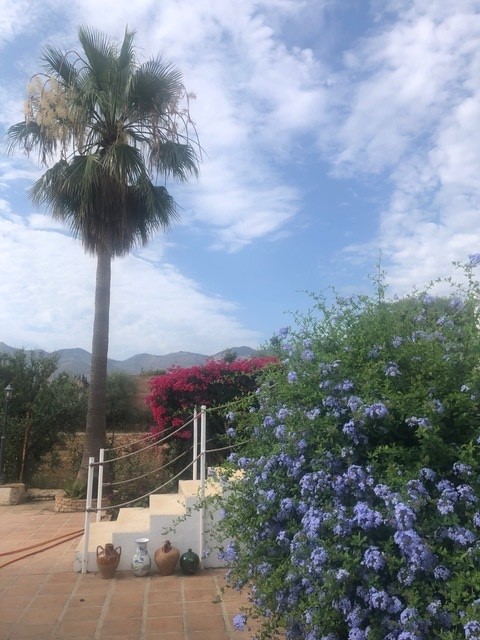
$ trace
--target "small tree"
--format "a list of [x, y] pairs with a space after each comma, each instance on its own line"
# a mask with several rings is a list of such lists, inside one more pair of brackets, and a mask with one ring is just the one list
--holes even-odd
[[107, 379], [107, 429], [111, 430], [118, 429], [128, 429], [132, 430], [140, 425], [145, 425], [149, 415], [147, 407], [142, 411], [138, 401], [138, 386], [136, 377], [122, 371], [117, 371], [109, 375]]
[[57, 356], [19, 350], [11, 354], [0, 354], [0, 384], [3, 388], [10, 382], [14, 388], [14, 393], [9, 404], [5, 450], [5, 468], [7, 481], [28, 480], [43, 457], [52, 450], [55, 445], [61, 442], [62, 433], [75, 431], [83, 426], [86, 413], [87, 390], [82, 381], [63, 373], [54, 378], [58, 362]]

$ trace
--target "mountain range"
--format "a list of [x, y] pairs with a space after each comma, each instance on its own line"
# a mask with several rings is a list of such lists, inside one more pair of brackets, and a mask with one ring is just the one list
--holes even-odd
[[[166, 370], [174, 366], [185, 367], [204, 364], [209, 359], [222, 359], [227, 352], [235, 352], [238, 358], [246, 358], [254, 355], [258, 352], [251, 347], [242, 346], [224, 350], [211, 356], [196, 353], [181, 351], [164, 355], [137, 354], [125, 360], [108, 359], [107, 366], [108, 373], [122, 371], [134, 375], [161, 370]], [[89, 378], [91, 356], [89, 352], [80, 348], [72, 348], [49, 352], [39, 349], [33, 351], [33, 353], [47, 355], [58, 355], [58, 368], [57, 373], [65, 372], [74, 375], [83, 375]], [[12, 347], [0, 341], [0, 353], [13, 353], [19, 349]]]

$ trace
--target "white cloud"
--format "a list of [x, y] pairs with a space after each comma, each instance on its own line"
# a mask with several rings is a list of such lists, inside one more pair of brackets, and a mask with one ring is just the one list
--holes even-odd
[[344, 95], [344, 116], [330, 143], [338, 146], [334, 161], [337, 172], [343, 175], [366, 173], [378, 174], [391, 185], [391, 194], [381, 215], [378, 235], [367, 247], [351, 246], [346, 253], [369, 256], [383, 248], [391, 282], [399, 292], [451, 272], [453, 261], [466, 259], [467, 254], [480, 248], [480, 230], [478, 223], [480, 208], [480, 190], [477, 177], [480, 171], [480, 154], [475, 134], [480, 114], [480, 16], [477, 2], [465, 1], [453, 4], [418, 0], [414, 2], [390, 2], [387, 9], [399, 10], [398, 20], [379, 24], [375, 34], [365, 39], [346, 56], [350, 81]]
[[[152, 0], [129, 3], [112, 0], [78, 0], [68, 9], [68, 21], [61, 22], [62, 33], [51, 34], [50, 40], [62, 47], [62, 40], [70, 46], [76, 24], [86, 24], [120, 39], [127, 24], [137, 30], [137, 43], [145, 57], [162, 53], [182, 69], [188, 89], [195, 92], [199, 98], [192, 104], [192, 113], [206, 151], [198, 190], [191, 190], [189, 201], [181, 205], [196, 212], [193, 219], [210, 228], [211, 244], [234, 250], [270, 233], [277, 234], [298, 212], [298, 198], [281, 173], [266, 168], [273, 162], [286, 163], [297, 135], [314, 130], [324, 118], [325, 105], [323, 80], [324, 72], [310, 49], [301, 47], [301, 41], [290, 47], [286, 46], [278, 30], [289, 19], [300, 16], [308, 3], [289, 0], [199, 0], [195, 3], [185, 0], [165, 0], [160, 4]], [[252, 181], [261, 182], [258, 200], [252, 196]], [[11, 122], [13, 102], [0, 119]], [[214, 173], [225, 179], [219, 188], [220, 179], [212, 180]], [[20, 33], [23, 25], [18, 22], [13, 29]], [[50, 0], [55, 8], [58, 0]]]
[[[0, 312], [1, 340], [14, 346], [39, 347], [49, 350], [80, 346], [90, 351], [94, 299], [95, 259], [85, 255], [79, 243], [60, 233], [45, 219], [34, 215], [25, 220], [0, 218], [0, 272], [3, 276], [0, 280]], [[262, 339], [260, 335], [243, 327], [235, 318], [236, 306], [231, 302], [202, 291], [198, 283], [186, 278], [172, 265], [167, 263], [155, 264], [149, 261], [148, 249], [145, 256], [142, 251], [113, 262], [112, 277], [110, 356], [122, 359], [140, 352], [166, 353], [178, 350], [198, 350], [201, 344], [201, 353], [214, 354], [229, 345], [247, 344], [256, 347]]]

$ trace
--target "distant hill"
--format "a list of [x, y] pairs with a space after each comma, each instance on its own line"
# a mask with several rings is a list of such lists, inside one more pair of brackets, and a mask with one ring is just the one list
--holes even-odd
[[[173, 366], [186, 367], [203, 364], [210, 358], [221, 359], [227, 351], [234, 351], [240, 359], [258, 354], [256, 350], [246, 346], [230, 348], [210, 356], [196, 353], [181, 351], [164, 355], [138, 354], [122, 361], [109, 358], [107, 364], [108, 372], [121, 371], [135, 375], [150, 371], [167, 370]], [[59, 356], [59, 365], [58, 372], [65, 372], [75, 375], [84, 375], [88, 377], [90, 373], [90, 366], [91, 354], [82, 348], [74, 348], [50, 352]], [[19, 350], [0, 341], [0, 353], [12, 353]], [[43, 350], [34, 350], [34, 353], [50, 354]]]

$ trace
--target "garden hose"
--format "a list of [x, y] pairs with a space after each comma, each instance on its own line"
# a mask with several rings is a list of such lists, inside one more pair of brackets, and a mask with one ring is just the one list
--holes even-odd
[[[59, 545], [73, 540], [84, 533], [84, 529], [80, 529], [57, 537], [51, 540], [38, 543], [22, 548], [6, 552], [0, 553], [0, 557], [15, 554], [32, 549], [36, 550], [13, 559], [0, 565], [0, 569], [5, 567], [18, 561], [37, 554]], [[53, 542], [53, 544], [48, 544], [49, 542]], [[35, 548], [42, 547], [37, 549]]]

